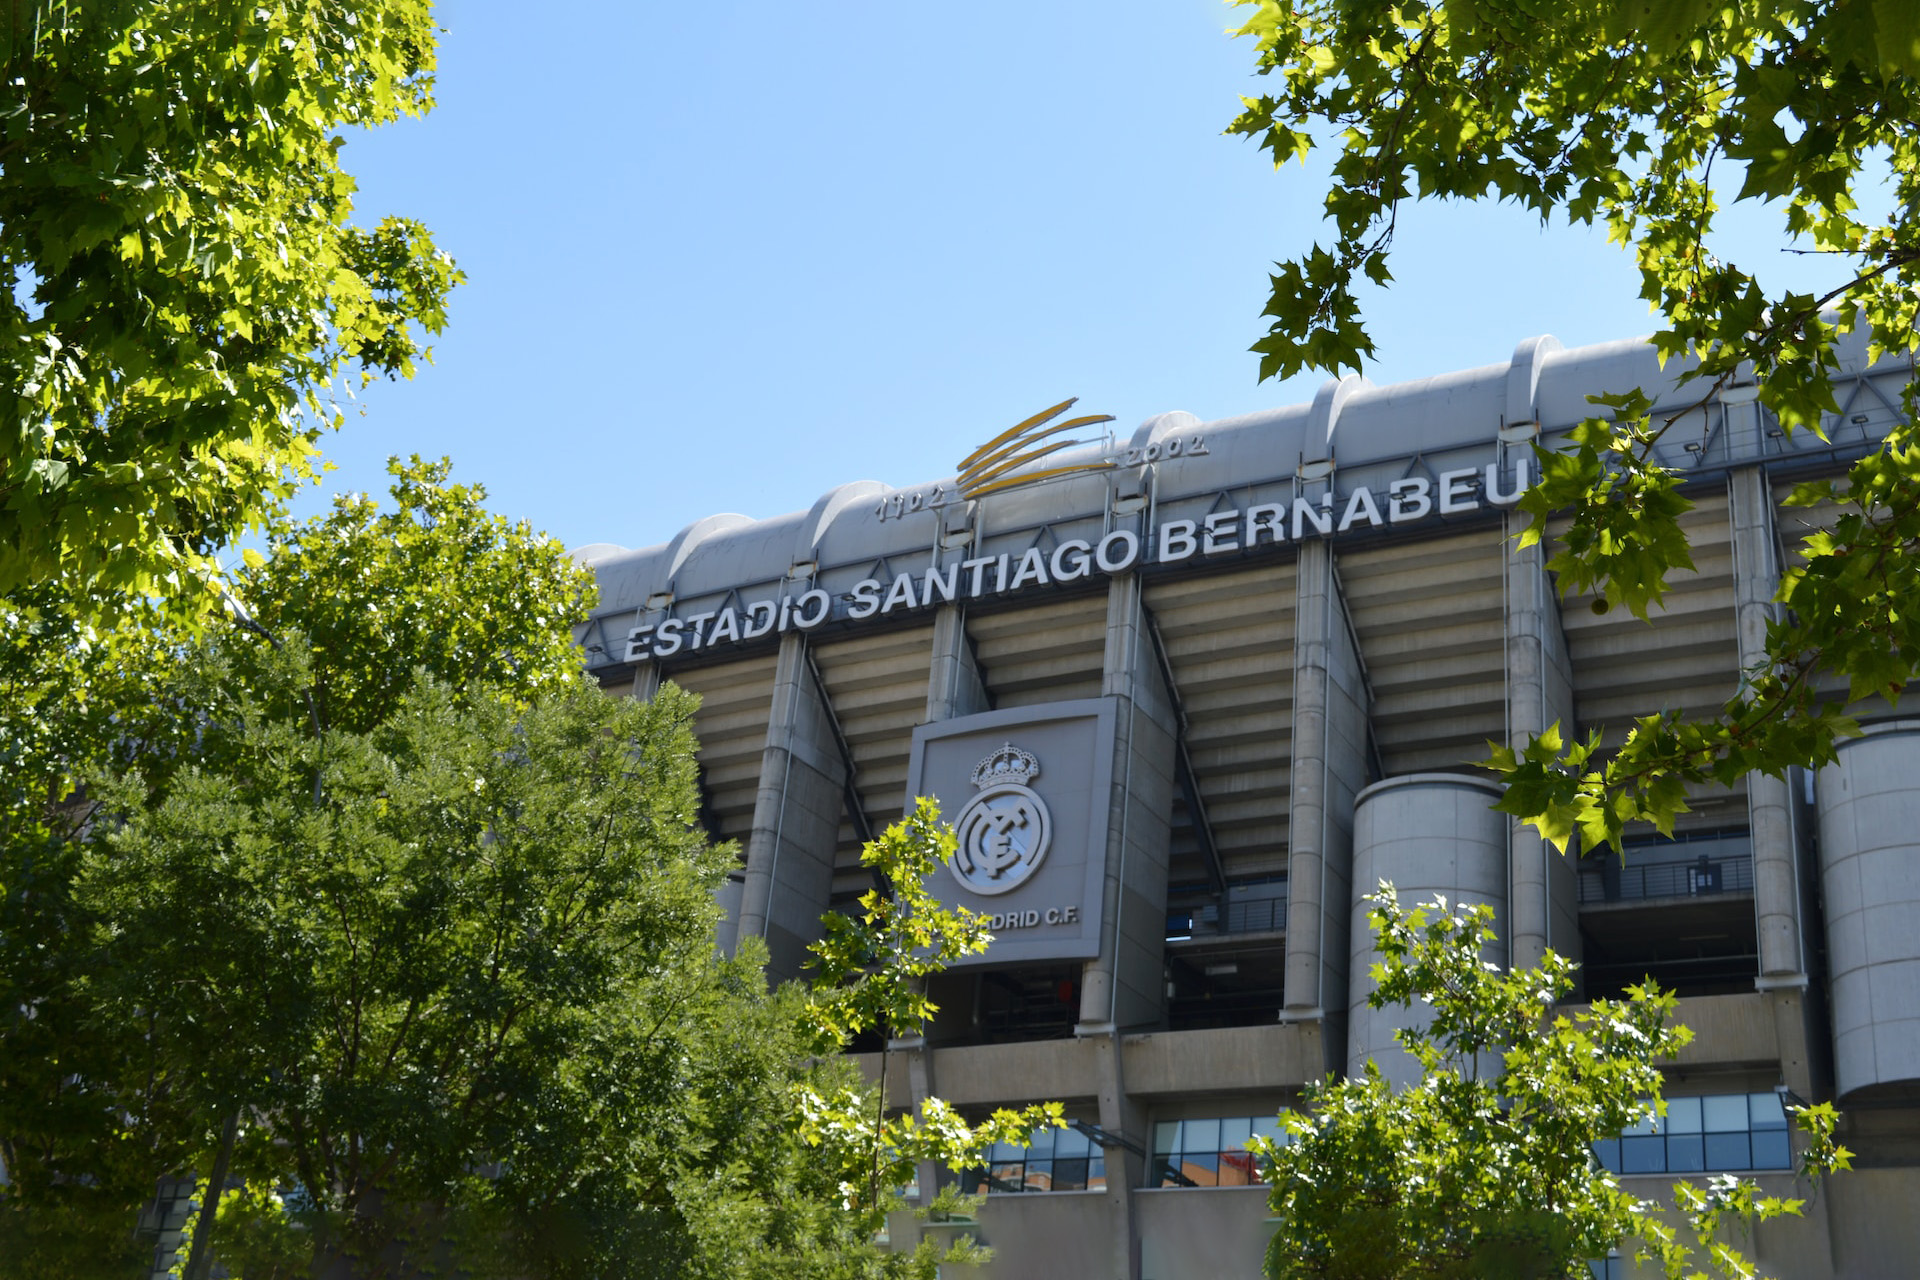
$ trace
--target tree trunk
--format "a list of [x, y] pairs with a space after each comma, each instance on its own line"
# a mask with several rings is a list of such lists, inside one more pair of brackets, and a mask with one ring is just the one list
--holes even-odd
[[183, 1280], [208, 1280], [213, 1256], [213, 1240], [218, 1209], [237, 1136], [239, 1114], [236, 1110], [227, 1118], [197, 1218], [188, 1261], [183, 1273]]

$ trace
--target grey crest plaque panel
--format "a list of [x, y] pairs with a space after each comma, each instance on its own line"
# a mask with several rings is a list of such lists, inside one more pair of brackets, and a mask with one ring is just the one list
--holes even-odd
[[931, 796], [939, 802], [943, 819], [954, 826], [960, 843], [955, 855], [932, 874], [927, 887], [941, 902], [988, 914], [994, 939], [984, 954], [955, 962], [954, 967], [1093, 957], [1099, 955], [1113, 761], [1115, 712], [1111, 699], [1095, 698], [990, 712], [920, 726], [913, 734], [907, 797]]

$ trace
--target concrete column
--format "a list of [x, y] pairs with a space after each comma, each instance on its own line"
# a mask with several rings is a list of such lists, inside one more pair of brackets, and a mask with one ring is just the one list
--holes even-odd
[[[1283, 1020], [1305, 1022], [1344, 1018], [1347, 1001], [1347, 974], [1354, 799], [1367, 780], [1368, 697], [1351, 631], [1335, 586], [1332, 551], [1324, 540], [1299, 543], [1288, 875], [1288, 902]], [[1322, 1036], [1330, 1068], [1341, 1063], [1343, 1036]]]
[[[891, 1041], [888, 1046], [889, 1053], [901, 1052], [906, 1060], [912, 1111], [918, 1116], [924, 1101], [936, 1095], [933, 1055], [923, 1035]], [[934, 1161], [920, 1161], [915, 1168], [921, 1206], [931, 1203], [938, 1191], [941, 1166]]]
[[[1146, 631], [1141, 582], [1130, 572], [1112, 580], [1109, 591], [1102, 694], [1116, 701], [1115, 754], [1108, 829], [1101, 954], [1083, 967], [1079, 1034], [1092, 1040], [1096, 1056], [1095, 1082], [1101, 1128], [1143, 1143], [1147, 1140], [1146, 1107], [1129, 1097], [1122, 1070], [1122, 1028], [1157, 1025], [1163, 1017], [1163, 962], [1167, 866], [1174, 785], [1175, 718], [1172, 703]], [[1144, 1160], [1117, 1146], [1106, 1148], [1108, 1225], [1112, 1254], [1102, 1272], [1125, 1280], [1140, 1280], [1139, 1232], [1134, 1197], [1145, 1175]]]
[[[1508, 740], [1517, 750], [1557, 723], [1567, 738], [1575, 733], [1571, 663], [1560, 621], [1555, 591], [1546, 574], [1544, 549], [1540, 544], [1520, 549], [1510, 540], [1523, 521], [1509, 515], [1505, 548], [1505, 619]], [[1508, 920], [1511, 933], [1503, 957], [1514, 968], [1537, 967], [1547, 948], [1577, 962], [1582, 956], [1577, 904], [1577, 875], [1571, 856], [1562, 855], [1532, 827], [1517, 819], [1508, 819]]]
[[929, 723], [962, 717], [990, 709], [986, 692], [965, 630], [964, 611], [958, 605], [939, 606], [935, 616], [926, 718]]
[[1920, 1078], [1920, 932], [1914, 925], [1920, 910], [1920, 801], [1920, 720], [1900, 720], [1868, 725], [1862, 736], [1837, 743], [1837, 759], [1817, 774], [1820, 844], [1829, 957], [1837, 1093], [1843, 1098], [1869, 1088], [1890, 1096], [1909, 1091]]
[[[1146, 1180], [1146, 1159], [1119, 1146], [1105, 1147], [1109, 1233], [1113, 1252], [1108, 1266], [1098, 1272], [1128, 1280], [1141, 1280], [1141, 1256], [1139, 1223], [1134, 1200], [1135, 1192]], [[1126, 1136], [1144, 1147], [1151, 1140], [1145, 1105], [1128, 1095], [1122, 1068], [1123, 1050], [1120, 1031], [1114, 1029], [1096, 1038], [1099, 1126], [1109, 1133]]]
[[[1791, 819], [1791, 794], [1786, 780], [1755, 772], [1747, 776], [1759, 964], [1762, 986], [1792, 985], [1804, 981], [1794, 828]], [[1764, 661], [1767, 625], [1776, 618], [1774, 599], [1779, 580], [1771, 494], [1762, 467], [1747, 467], [1731, 473], [1729, 492], [1739, 664], [1743, 670]]]
[[[930, 723], [972, 715], [989, 709], [987, 696], [966, 634], [963, 608], [945, 604], [936, 611], [930, 665], [926, 721]], [[927, 1099], [936, 1096], [932, 1055], [923, 1036], [900, 1042], [907, 1050], [911, 1101], [916, 1114]], [[960, 975], [944, 975], [931, 982], [937, 1006], [949, 1017], [957, 1013], [963, 1023], [970, 1017], [975, 975], [965, 971]], [[940, 1168], [932, 1162], [921, 1162], [917, 1172], [923, 1204], [930, 1201], [937, 1191]]]
[[806, 945], [820, 935], [820, 920], [830, 902], [834, 855], [843, 807], [844, 770], [834, 738], [830, 717], [808, 667], [804, 635], [788, 634], [781, 639], [752, 828], [747, 843], [747, 860], [737, 937], [764, 936], [769, 950], [768, 976], [776, 981], [798, 976], [807, 957]]
[[661, 681], [661, 675], [657, 662], [645, 661], [636, 665], [630, 696], [636, 700], [644, 702], [649, 701], [657, 694]]
[[1106, 859], [1102, 951], [1083, 970], [1080, 1022], [1085, 1031], [1155, 1025], [1163, 1016], [1163, 962], [1167, 866], [1174, 785], [1175, 728], [1172, 706], [1145, 630], [1140, 580], [1129, 572], [1113, 579], [1109, 590], [1103, 694], [1116, 702], [1116, 737]]
[[1370, 1009], [1367, 1002], [1374, 988], [1369, 969], [1377, 958], [1367, 920], [1370, 908], [1363, 898], [1382, 880], [1393, 882], [1399, 903], [1410, 908], [1442, 895], [1455, 905], [1484, 904], [1494, 908], [1497, 941], [1485, 958], [1493, 964], [1504, 960], [1510, 915], [1505, 897], [1508, 853], [1506, 816], [1492, 810], [1503, 791], [1493, 780], [1464, 774], [1428, 773], [1399, 776], [1365, 787], [1356, 803], [1351, 941], [1352, 973], [1347, 1072], [1356, 1076], [1370, 1057], [1390, 1082], [1404, 1085], [1420, 1079], [1420, 1066], [1393, 1038], [1394, 1029], [1425, 1025], [1432, 1013], [1427, 1007]]

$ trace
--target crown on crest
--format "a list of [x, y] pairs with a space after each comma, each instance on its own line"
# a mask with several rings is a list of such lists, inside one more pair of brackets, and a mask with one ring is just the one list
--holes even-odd
[[1038, 760], [1030, 753], [1008, 743], [978, 763], [970, 776], [972, 784], [983, 789], [1004, 784], [1023, 785], [1040, 772]]

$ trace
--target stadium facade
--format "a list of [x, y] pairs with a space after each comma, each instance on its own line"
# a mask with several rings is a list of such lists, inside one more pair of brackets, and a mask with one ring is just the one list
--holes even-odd
[[[1745, 386], [1698, 401], [1640, 340], [1575, 349], [1534, 337], [1503, 363], [1395, 386], [1329, 381], [1310, 404], [1208, 423], [1178, 411], [1011, 474], [1059, 473], [972, 497], [955, 476], [905, 488], [856, 481], [774, 520], [717, 514], [645, 550], [586, 547], [602, 596], [581, 640], [609, 692], [647, 698], [667, 678], [698, 694], [705, 823], [742, 849], [721, 943], [763, 936], [777, 976], [797, 975], [823, 915], [869, 888], [858, 848], [920, 793], [937, 797], [962, 838], [939, 892], [995, 917], [995, 944], [934, 983], [941, 1013], [923, 1038], [891, 1044], [898, 1106], [934, 1093], [970, 1110], [1059, 1098], [1079, 1125], [995, 1155], [975, 1233], [998, 1251], [984, 1277], [1256, 1277], [1272, 1226], [1242, 1145], [1311, 1081], [1374, 1057], [1397, 1071], [1390, 1024], [1365, 1008], [1368, 939], [1358, 895], [1384, 877], [1410, 898], [1440, 893], [1494, 907], [1507, 962], [1526, 966], [1549, 947], [1582, 961], [1580, 998], [1614, 994], [1648, 974], [1677, 991], [1694, 1040], [1669, 1072], [1666, 1131], [1627, 1135], [1600, 1156], [1654, 1196], [1676, 1172], [1753, 1171], [1775, 1190], [1791, 1184], [1782, 1098], [1838, 1099], [1858, 1169], [1823, 1188], [1804, 1219], [1760, 1230], [1759, 1257], [1776, 1275], [1870, 1277], [1920, 1273], [1920, 711], [1877, 702], [1853, 708], [1867, 729], [1826, 769], [1693, 793], [1674, 840], [1636, 839], [1626, 860], [1566, 857], [1491, 807], [1499, 790], [1474, 764], [1491, 740], [1527, 739], [1552, 724], [1617, 740], [1635, 714], [1717, 709], [1760, 656], [1781, 567], [1827, 511], [1782, 505], [1794, 483], [1837, 474], [1896, 423], [1912, 361], [1843, 359], [1826, 437], [1783, 432]], [[1532, 450], [1594, 412], [1588, 396], [1640, 389], [1680, 420], [1658, 447], [1684, 481], [1694, 558], [1649, 624], [1559, 595], [1540, 548], [1518, 548], [1512, 504], [1531, 478]]]

